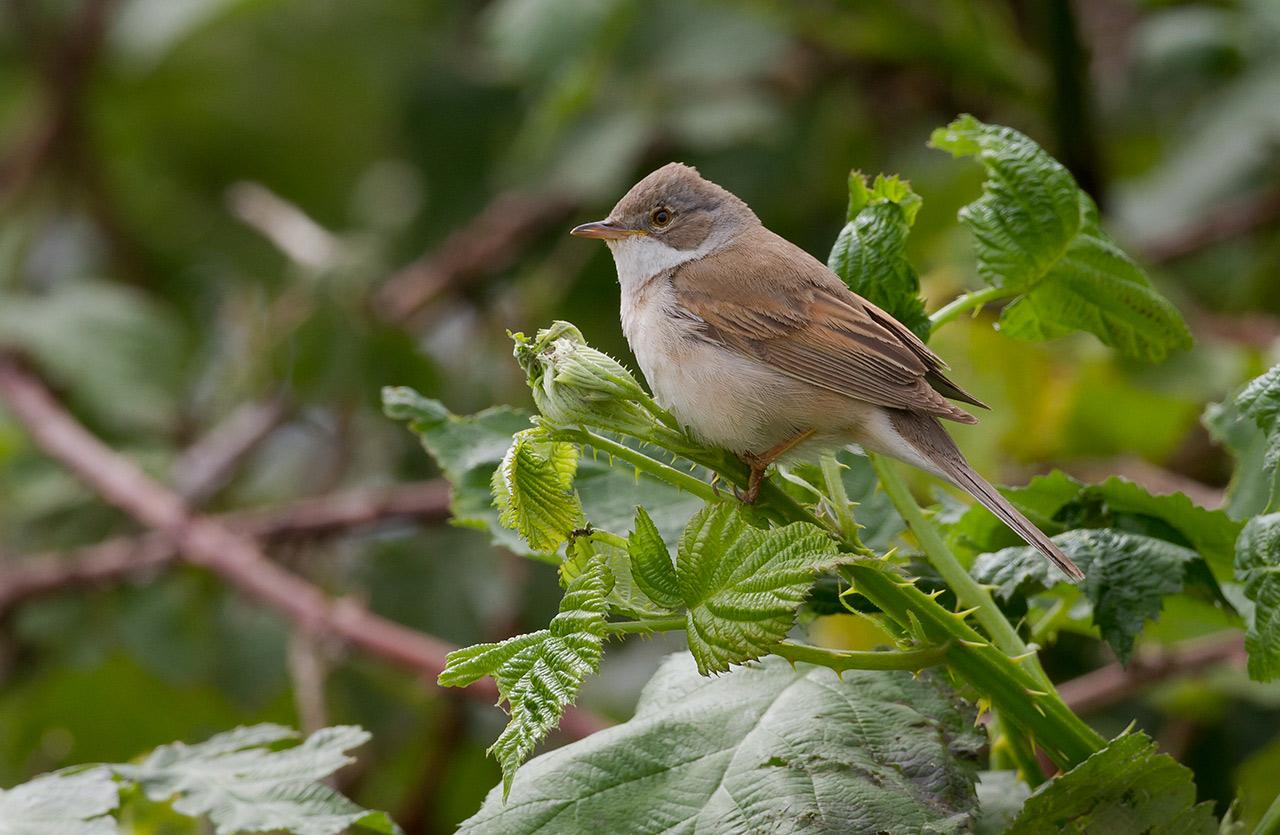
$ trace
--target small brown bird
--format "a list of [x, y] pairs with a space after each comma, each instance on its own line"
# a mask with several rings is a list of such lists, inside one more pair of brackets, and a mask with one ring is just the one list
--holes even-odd
[[948, 399], [987, 408], [944, 375], [946, 364], [904, 325], [852, 291], [820, 261], [764, 227], [745, 202], [683, 164], [671, 163], [643, 178], [617, 204], [605, 220], [575, 227], [570, 234], [606, 240], [614, 258], [621, 287], [621, 326], [657, 401], [701, 439], [737, 453], [752, 469], [744, 501], [755, 501], [765, 469], [777, 459], [801, 457], [855, 443], [929, 471], [966, 491], [1074, 580], [1084, 576], [1052, 541], [971, 468], [938, 418], [971, 424], [977, 419]]

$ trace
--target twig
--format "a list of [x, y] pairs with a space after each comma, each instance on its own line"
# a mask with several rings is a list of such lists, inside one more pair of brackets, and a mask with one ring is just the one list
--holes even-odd
[[390, 277], [377, 292], [373, 303], [376, 311], [389, 321], [404, 322], [435, 299], [476, 276], [500, 270], [509, 265], [528, 241], [543, 228], [565, 217], [572, 208], [572, 203], [560, 197], [536, 196], [509, 192], [498, 195], [467, 224], [451, 233], [439, 247], [425, 254]]
[[1246, 656], [1242, 636], [1236, 633], [1226, 636], [1209, 638], [1160, 652], [1136, 655], [1128, 667], [1115, 663], [1062, 683], [1058, 688], [1062, 697], [1076, 713], [1085, 714], [1099, 711], [1136, 695], [1147, 687], [1173, 677], [1192, 675], [1214, 665], [1225, 663], [1240, 663]]
[[[0, 354], [0, 399], [44, 452], [62, 463], [103, 498], [174, 543], [187, 562], [210, 569], [243, 594], [279, 612], [303, 632], [318, 638], [330, 637], [433, 680], [444, 667], [446, 654], [454, 648], [438, 639], [382, 618], [351, 599], [330, 600], [320, 589], [269, 561], [252, 539], [211, 518], [191, 514], [183, 501], [92, 435], [63, 408], [41, 382], [22, 368], [14, 357]], [[570, 737], [581, 737], [602, 727], [602, 722], [580, 710], [566, 713], [560, 727]], [[484, 679], [465, 689], [473, 698], [495, 701], [498, 693], [491, 679]]]
[[329, 725], [328, 712], [325, 697], [325, 682], [327, 675], [327, 666], [323, 644], [312, 635], [296, 629], [290, 633], [286, 651], [286, 660], [300, 729], [308, 735]]
[[290, 404], [283, 398], [274, 398], [269, 401], [244, 403], [184, 451], [174, 464], [172, 470], [172, 482], [177, 493], [194, 506], [202, 504], [230, 480], [238, 463], [264, 440], [290, 413]]

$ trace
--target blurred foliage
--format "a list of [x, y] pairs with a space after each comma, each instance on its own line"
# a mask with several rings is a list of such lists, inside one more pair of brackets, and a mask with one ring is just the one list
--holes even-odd
[[[122, 0], [106, 4], [100, 39], [85, 22], [96, 0], [20, 0], [0, 16], [0, 344], [20, 348], [89, 428], [163, 480], [181, 474], [186, 450], [245, 403], [283, 400], [284, 416], [205, 505], [216, 512], [437, 475], [411, 439], [377, 411], [383, 385], [411, 385], [460, 413], [530, 401], [505, 334], [561, 318], [577, 322], [591, 343], [631, 363], [616, 320], [616, 283], [604, 249], [566, 239], [562, 210], [549, 210], [527, 239], [450, 276], [439, 294], [409, 319], [387, 320], [376, 300], [403, 267], [441, 245], [501, 195], [514, 192], [596, 218], [637, 178], [668, 159], [685, 160], [747, 199], [770, 227], [814, 253], [826, 254], [843, 225], [848, 171], [901, 173], [924, 199], [906, 246], [930, 311], [981, 282], [955, 212], [980, 196], [980, 171], [925, 149], [930, 130], [963, 111], [1020, 129], [1067, 163], [1098, 199], [1104, 222], [1187, 317], [1197, 344], [1154, 367], [1121, 359], [1086, 336], [1015, 344], [990, 329], [995, 313], [943, 330], [933, 342], [961, 385], [994, 407], [979, 426], [955, 433], [979, 471], [1016, 484], [1057, 467], [1093, 483], [1117, 472], [1215, 500], [1233, 471], [1227, 451], [1267, 440], [1218, 409], [1202, 428], [1200, 415], [1276, 360], [1280, 239], [1280, 18], [1273, 0], [1139, 0], [747, 3], [616, 0], [366, 0]], [[298, 725], [287, 625], [196, 569], [180, 568], [127, 584], [31, 600], [0, 614], [0, 787], [70, 763], [123, 760], [151, 747], [263, 720]], [[497, 640], [547, 624], [561, 596], [553, 568], [514, 560], [475, 531], [399, 523], [321, 540], [278, 544], [272, 554], [332, 593], [366, 599], [376, 611], [459, 645]], [[482, 750], [498, 733], [498, 718], [371, 660], [333, 651], [324, 692], [330, 721], [364, 725], [374, 736], [343, 788], [361, 805], [386, 809], [411, 832], [450, 832], [501, 778]], [[1240, 813], [1251, 824], [1265, 811], [1279, 700], [1274, 686], [1211, 674], [1136, 697], [1090, 720], [1117, 733], [1131, 718], [1193, 769], [1202, 795], [1222, 813], [1240, 785], [1258, 787]], [[135, 527], [33, 447], [20, 427], [0, 410], [0, 554], [3, 564], [132, 532]], [[582, 703], [623, 720], [668, 646], [655, 641], [614, 648]], [[1209, 604], [1184, 599], [1137, 635], [1136, 651], [1211, 634], [1227, 626]], [[1046, 662], [1056, 677], [1078, 674], [1110, 659], [1095, 640], [1061, 641]], [[1056, 59], [1068, 34], [1041, 10], [1064, 6], [1086, 51], [1077, 89]], [[1233, 516], [1253, 515], [1265, 505], [1270, 478], [1259, 466], [1230, 495]], [[1075, 98], [1092, 119], [1065, 125], [1052, 114]], [[854, 649], [878, 639], [832, 626]]]

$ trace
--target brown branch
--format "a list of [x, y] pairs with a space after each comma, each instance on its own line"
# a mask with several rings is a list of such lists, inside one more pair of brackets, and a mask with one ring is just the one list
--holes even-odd
[[510, 265], [530, 239], [539, 231], [567, 216], [573, 204], [564, 198], [528, 195], [509, 192], [498, 195], [468, 223], [452, 232], [439, 247], [425, 254], [390, 277], [377, 291], [373, 303], [375, 310], [389, 322], [406, 322], [417, 312], [441, 296], [478, 276], [493, 273]]
[[1208, 213], [1198, 222], [1147, 244], [1141, 248], [1144, 259], [1150, 263], [1161, 264], [1181, 259], [1207, 248], [1247, 234], [1259, 228], [1280, 222], [1280, 190], [1275, 190], [1264, 194], [1230, 203]]
[[1136, 655], [1127, 668], [1117, 662], [1065, 682], [1058, 687], [1060, 695], [1075, 712], [1082, 714], [1097, 712], [1134, 696], [1149, 686], [1171, 678], [1193, 675], [1215, 665], [1227, 663], [1238, 664], [1246, 657], [1242, 635], [1234, 632], [1226, 636], [1215, 636], [1158, 652]]
[[[284, 615], [299, 629], [318, 638], [331, 638], [433, 680], [444, 667], [446, 654], [454, 648], [443, 641], [382, 618], [351, 599], [330, 600], [319, 588], [289, 572], [267, 559], [254, 540], [211, 518], [193, 515], [179, 497], [150, 478], [132, 462], [116, 454], [77, 422], [53, 397], [44, 384], [21, 367], [14, 357], [0, 354], [0, 399], [44, 452], [59, 461], [106, 500], [174, 544], [188, 563], [208, 568], [240, 592]], [[560, 727], [570, 737], [584, 736], [602, 727], [602, 721], [580, 710], [567, 711]], [[465, 689], [467, 695], [492, 702], [498, 696], [492, 679], [484, 679]]]
[[175, 491], [192, 505], [202, 505], [229, 481], [241, 460], [250, 453], [290, 414], [291, 406], [285, 398], [274, 398], [263, 402], [252, 402], [241, 405], [185, 450], [174, 463], [171, 476]]

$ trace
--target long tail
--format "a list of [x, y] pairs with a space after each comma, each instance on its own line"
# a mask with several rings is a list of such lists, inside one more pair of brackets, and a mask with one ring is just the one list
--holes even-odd
[[1049, 560], [1071, 580], [1077, 582], [1084, 579], [1084, 573], [1037, 527], [1019, 511], [993, 486], [974, 471], [967, 462], [950, 436], [935, 417], [918, 413], [894, 410], [890, 416], [891, 425], [919, 456], [933, 466], [927, 468], [943, 476], [968, 493]]

